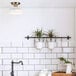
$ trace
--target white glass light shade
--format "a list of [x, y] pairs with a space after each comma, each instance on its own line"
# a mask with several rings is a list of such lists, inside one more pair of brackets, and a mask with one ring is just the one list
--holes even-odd
[[23, 13], [23, 10], [19, 8], [13, 8], [12, 10], [11, 8], [9, 14], [15, 15], [19, 15]]

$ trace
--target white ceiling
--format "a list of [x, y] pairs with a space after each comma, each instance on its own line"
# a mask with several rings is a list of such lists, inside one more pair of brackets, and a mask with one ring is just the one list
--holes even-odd
[[21, 2], [21, 6], [25, 8], [28, 7], [76, 7], [76, 0], [0, 0], [0, 8], [6, 7], [4, 8], [11, 7], [10, 2], [13, 1], [20, 1]]

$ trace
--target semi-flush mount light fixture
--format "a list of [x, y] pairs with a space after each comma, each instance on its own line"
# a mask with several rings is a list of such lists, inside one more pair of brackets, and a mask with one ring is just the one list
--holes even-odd
[[22, 14], [22, 9], [18, 6], [22, 3], [18, 2], [14, 1], [15, 2], [11, 2], [11, 5], [14, 7], [10, 9], [10, 14], [16, 14], [14, 15]]
[[15, 6], [13, 7], [17, 7], [22, 3], [18, 2], [11, 2], [11, 5]]

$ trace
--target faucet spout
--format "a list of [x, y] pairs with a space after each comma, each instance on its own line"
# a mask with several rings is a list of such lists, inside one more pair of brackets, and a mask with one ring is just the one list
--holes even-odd
[[23, 61], [19, 61], [19, 64], [20, 62], [22, 66], [23, 65]]

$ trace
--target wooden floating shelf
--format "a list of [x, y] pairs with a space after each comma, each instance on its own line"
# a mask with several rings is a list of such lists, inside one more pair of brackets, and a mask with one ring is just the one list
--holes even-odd
[[60, 73], [53, 73], [52, 76], [74, 76], [72, 74]]
[[66, 72], [54, 72], [53, 71], [52, 76], [76, 76], [76, 72], [72, 72], [71, 74], [66, 74]]

